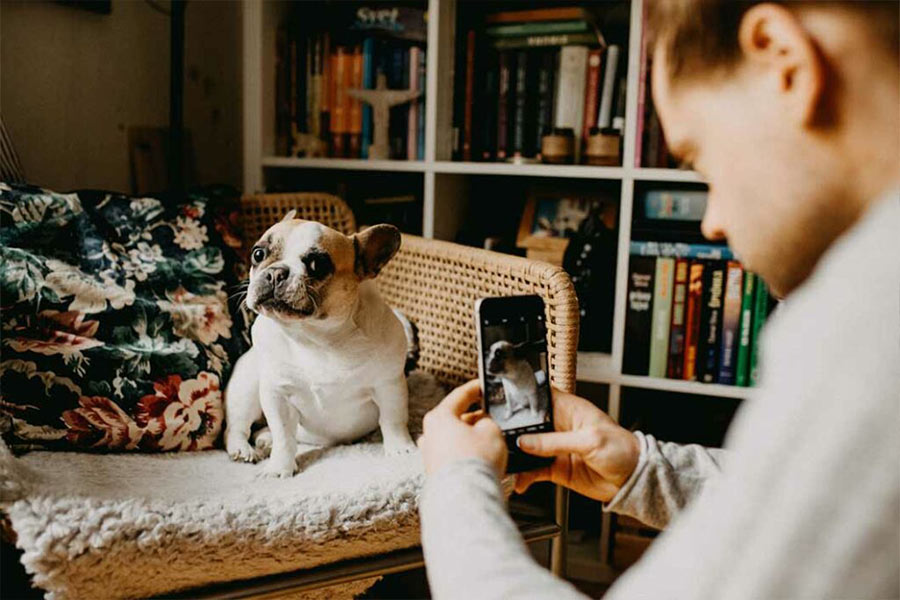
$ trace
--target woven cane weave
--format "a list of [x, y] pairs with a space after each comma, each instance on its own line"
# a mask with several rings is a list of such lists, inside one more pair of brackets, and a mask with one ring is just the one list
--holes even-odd
[[[404, 234], [400, 250], [376, 279], [383, 296], [391, 306], [400, 310], [417, 325], [419, 334], [420, 354], [419, 367], [431, 373], [442, 383], [455, 385], [477, 376], [477, 350], [474, 316], [474, 303], [480, 297], [537, 294], [545, 301], [550, 381], [559, 389], [572, 392], [575, 388], [578, 333], [578, 303], [570, 278], [561, 268], [546, 263]], [[273, 194], [244, 197], [244, 227], [247, 240], [252, 243], [273, 223], [281, 219], [288, 210], [297, 209], [299, 218], [315, 220], [347, 234], [356, 230], [352, 213], [342, 200], [328, 194]]]

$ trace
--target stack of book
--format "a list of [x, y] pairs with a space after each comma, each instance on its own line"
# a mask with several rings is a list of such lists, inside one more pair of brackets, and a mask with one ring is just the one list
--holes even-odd
[[391, 158], [418, 160], [424, 159], [426, 40], [425, 11], [416, 7], [383, 5], [377, 8], [350, 5], [337, 7], [328, 31], [310, 31], [299, 14], [293, 15], [278, 28], [276, 44], [276, 151], [282, 156], [323, 156], [339, 158], [367, 158], [373, 135], [372, 107], [347, 95], [347, 89], [375, 89], [379, 73], [385, 76], [388, 89], [420, 89], [424, 94], [412, 102], [391, 109], [389, 131]]
[[[652, 230], [638, 230], [642, 240], [631, 241], [626, 310], [626, 335], [622, 371], [628, 374], [743, 386], [756, 384], [759, 333], [769, 310], [769, 295], [765, 283], [755, 274], [744, 269], [726, 246], [703, 243], [684, 243], [671, 240], [671, 231], [659, 230], [660, 237], [670, 240], [652, 240]], [[703, 192], [657, 192], [646, 194], [645, 207], [650, 217], [662, 220], [694, 219], [698, 202], [679, 202], [679, 198], [690, 197]]]
[[621, 134], [624, 124], [625, 100], [625, 70], [621, 65], [623, 52], [618, 44], [607, 45], [593, 14], [583, 7], [556, 7], [552, 8], [500, 12], [484, 15], [483, 22], [464, 30], [457, 46], [454, 119], [454, 159], [467, 161], [540, 160], [542, 137], [556, 130], [570, 130], [575, 140], [575, 154], [579, 152], [587, 136], [596, 131]]

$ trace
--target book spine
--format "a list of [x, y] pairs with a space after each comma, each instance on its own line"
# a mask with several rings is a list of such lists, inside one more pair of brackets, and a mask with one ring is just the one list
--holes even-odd
[[660, 258], [656, 261], [655, 284], [653, 301], [649, 366], [648, 371], [649, 376], [662, 378], [666, 376], [673, 293], [675, 258]]
[[498, 49], [518, 49], [544, 47], [559, 46], [586, 45], [596, 46], [600, 41], [595, 33], [576, 33], [571, 34], [537, 35], [533, 36], [497, 39], [494, 43], [494, 47]]
[[282, 26], [276, 31], [276, 56], [275, 60], [276, 90], [275, 98], [276, 138], [276, 152], [280, 155], [287, 155], [289, 147], [288, 140], [288, 127], [289, 97], [287, 70], [288, 40], [286, 29]]
[[348, 133], [347, 120], [347, 105], [345, 91], [345, 86], [350, 69], [348, 52], [345, 47], [337, 46], [332, 57], [333, 74], [332, 79], [333, 90], [331, 112], [331, 125], [330, 129], [333, 149], [332, 156], [337, 157], [346, 157], [346, 148], [344, 142], [344, 134]]
[[355, 99], [346, 92], [350, 89], [358, 89], [363, 87], [363, 54], [361, 46], [356, 46], [349, 56], [350, 68], [344, 92], [348, 116], [347, 121], [349, 138], [347, 155], [352, 158], [361, 158], [362, 106], [362, 101]]
[[586, 78], [583, 123], [581, 134], [582, 139], [586, 140], [590, 134], [591, 128], [595, 127], [597, 122], [598, 101], [600, 90], [600, 80], [602, 61], [602, 49], [593, 49], [589, 51], [588, 60], [588, 64]]
[[321, 126], [322, 96], [323, 76], [322, 47], [322, 36], [316, 35], [313, 41], [312, 58], [312, 71], [313, 75], [310, 84], [311, 101], [310, 110], [309, 121], [310, 133], [321, 140], [322, 135]]
[[535, 133], [536, 156], [540, 158], [543, 136], [549, 134], [552, 125], [553, 113], [554, 76], [556, 61], [556, 52], [552, 50], [543, 50], [540, 55], [537, 77], [537, 103]]
[[606, 50], [606, 55], [603, 84], [597, 120], [597, 125], [601, 130], [610, 127], [612, 114], [615, 83], [616, 85], [620, 48], [618, 45], [610, 45]]
[[756, 275], [751, 272], [746, 272], [744, 278], [742, 299], [741, 303], [740, 334], [735, 372], [735, 385], [744, 387], [748, 385], [749, 370], [748, 369], [752, 330], [753, 311], [755, 294]]
[[627, 304], [625, 325], [627, 342], [623, 356], [623, 372], [635, 375], [647, 375], [649, 366], [649, 348], [651, 336], [651, 309], [653, 302], [655, 263], [656, 259], [651, 257], [639, 257], [631, 256], [628, 281]]
[[319, 117], [321, 139], [326, 142], [330, 142], [331, 113], [333, 100], [333, 72], [331, 57], [331, 45], [330, 34], [326, 32], [322, 36], [322, 68], [321, 91], [321, 100]]
[[485, 23], [519, 23], [549, 21], [574, 20], [586, 20], [591, 17], [584, 9], [576, 7], [562, 7], [558, 8], [533, 9], [516, 11], [506, 11], [490, 14], [485, 17]]
[[701, 331], [698, 343], [698, 380], [707, 383], [715, 383], [718, 375], [718, 361], [721, 350], [721, 333], [723, 298], [725, 282], [725, 264], [719, 261], [710, 264], [708, 269], [709, 277], [704, 279], [704, 283], [710, 283], [704, 291], [704, 301], [701, 319]]
[[734, 256], [729, 247], [706, 244], [692, 244], [673, 242], [643, 241], [631, 241], [630, 246], [630, 254], [645, 256], [657, 256], [714, 260], [734, 260]]
[[735, 380], [735, 368], [739, 343], [742, 297], [743, 270], [739, 262], [733, 261], [728, 261], [723, 306], [723, 314], [721, 332], [721, 348], [718, 373], [718, 384], [734, 385]]
[[569, 21], [559, 21], [524, 23], [500, 25], [489, 27], [485, 30], [487, 35], [495, 37], [518, 37], [538, 35], [580, 33], [590, 31], [591, 26], [588, 22], [581, 20], [571, 20]]
[[[407, 142], [407, 158], [410, 160], [415, 160], [418, 152], [418, 117], [419, 107], [418, 98], [410, 102], [408, 113]], [[410, 90], [419, 91], [421, 88], [418, 78], [419, 68], [419, 61], [421, 49], [416, 46], [411, 46], [409, 53], [409, 70]]]
[[419, 87], [424, 93], [415, 101], [418, 103], [417, 122], [416, 126], [418, 131], [417, 138], [416, 158], [419, 160], [424, 160], [425, 152], [425, 97], [427, 70], [427, 58], [425, 49], [421, 49], [418, 56], [418, 63], [417, 68]]
[[624, 134], [627, 97], [627, 78], [623, 76], [619, 78], [616, 87], [613, 115], [611, 123], [611, 128], [617, 132], [620, 136]]
[[755, 386], [759, 380], [759, 367], [760, 335], [767, 316], [768, 304], [768, 289], [765, 283], [761, 278], [757, 277], [757, 282], [754, 300], [754, 309], [752, 333], [750, 353], [748, 382], [750, 386]]
[[499, 75], [497, 105], [497, 122], [496, 155], [497, 159], [502, 160], [506, 158], [507, 154], [508, 122], [508, 109], [510, 92], [511, 68], [512, 54], [509, 52], [500, 52], [498, 57], [499, 63]]
[[289, 100], [288, 104], [287, 135], [287, 154], [293, 154], [294, 138], [294, 134], [299, 117], [298, 106], [299, 87], [297, 66], [299, 62], [298, 51], [298, 42], [293, 31], [289, 36], [288, 78], [289, 82], [288, 87]]
[[528, 92], [527, 87], [528, 53], [524, 51], [517, 51], [515, 60], [516, 65], [513, 89], [513, 96], [512, 105], [513, 109], [512, 128], [512, 138], [510, 148], [513, 157], [521, 157], [526, 155], [525, 140], [526, 104]]
[[580, 130], [583, 120], [585, 79], [587, 66], [588, 50], [587, 46], [567, 46], [561, 49], [555, 99], [556, 110], [555, 119], [555, 128], [570, 128], [576, 135]]
[[480, 128], [479, 147], [481, 161], [489, 161], [494, 159], [496, 151], [497, 119], [498, 85], [498, 66], [497, 53], [489, 48], [485, 53], [485, 63], [483, 69], [481, 101], [483, 102], [482, 121]]
[[472, 145], [473, 112], [474, 92], [475, 74], [474, 70], [475, 56], [475, 38], [476, 32], [470, 29], [467, 34], [466, 51], [465, 102], [463, 130], [462, 156], [464, 161], [470, 161], [473, 159]]
[[647, 42], [646, 38], [647, 32], [647, 4], [642, 5], [641, 38], [641, 47], [639, 61], [638, 97], [637, 120], [635, 145], [634, 166], [637, 168], [643, 166], [642, 161], [643, 140], [645, 120], [645, 106], [647, 90], [647, 78], [648, 74], [647, 61]]
[[669, 352], [666, 374], [668, 378], [681, 379], [683, 375], [685, 336], [685, 323], [688, 277], [689, 260], [680, 258], [676, 260], [671, 316]]
[[682, 370], [682, 376], [684, 380], [697, 380], [697, 372], [696, 372], [701, 315], [704, 265], [701, 261], [692, 261], [689, 267], [687, 298], [685, 312], [685, 337], [684, 358]]
[[[363, 78], [362, 83], [362, 88], [367, 89], [374, 89], [376, 81], [375, 43], [375, 39], [371, 37], [367, 37], [363, 42], [362, 53], [362, 74]], [[360, 147], [360, 157], [367, 160], [369, 153], [369, 147], [372, 143], [372, 107], [367, 103], [363, 103], [362, 110], [361, 138]]]

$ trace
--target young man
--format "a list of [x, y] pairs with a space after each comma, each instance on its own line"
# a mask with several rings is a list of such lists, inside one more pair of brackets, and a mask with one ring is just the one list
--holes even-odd
[[[607, 598], [896, 598], [900, 593], [900, 246], [900, 66], [898, 56], [898, 6], [896, 2], [761, 3], [718, 0], [665, 0], [650, 3], [654, 98], [670, 148], [701, 173], [709, 185], [708, 207], [702, 227], [707, 238], [727, 240], [748, 269], [759, 273], [784, 302], [765, 329], [761, 381], [734, 420], [723, 451], [661, 443], [649, 435], [625, 431], [587, 401], [560, 392], [554, 395], [557, 432], [520, 438], [523, 450], [557, 459], [551, 468], [518, 476], [519, 492], [535, 481], [550, 480], [607, 503], [606, 508], [666, 529], [642, 560], [615, 583]], [[421, 507], [423, 544], [431, 589], [436, 598], [576, 597], [576, 590], [535, 565], [505, 510], [497, 476], [505, 469], [506, 451], [498, 427], [477, 413], [462, 414], [480, 398], [477, 381], [453, 391], [427, 418], [420, 446], [428, 475]]]

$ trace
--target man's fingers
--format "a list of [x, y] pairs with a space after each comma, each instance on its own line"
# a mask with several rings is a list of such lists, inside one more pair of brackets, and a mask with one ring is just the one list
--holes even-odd
[[488, 432], [494, 434], [502, 435], [502, 431], [499, 427], [493, 420], [489, 419], [482, 418], [477, 421], [474, 425], [474, 429], [477, 431], [481, 431]]
[[464, 414], [461, 416], [461, 420], [468, 425], [473, 425], [479, 421], [487, 416], [483, 410], [480, 409], [475, 411]]
[[551, 467], [542, 467], [535, 470], [523, 472], [516, 475], [515, 492], [522, 495], [533, 483], [552, 480]]
[[582, 430], [565, 432], [554, 432], [538, 434], [529, 434], [521, 436], [516, 440], [520, 449], [530, 454], [547, 457], [571, 453], [579, 454], [588, 452], [599, 444], [599, 440], [593, 432]]
[[460, 386], [455, 389], [443, 399], [436, 409], [449, 412], [455, 416], [458, 417], [467, 411], [472, 404], [480, 403], [481, 397], [480, 381], [476, 379], [468, 382]]

